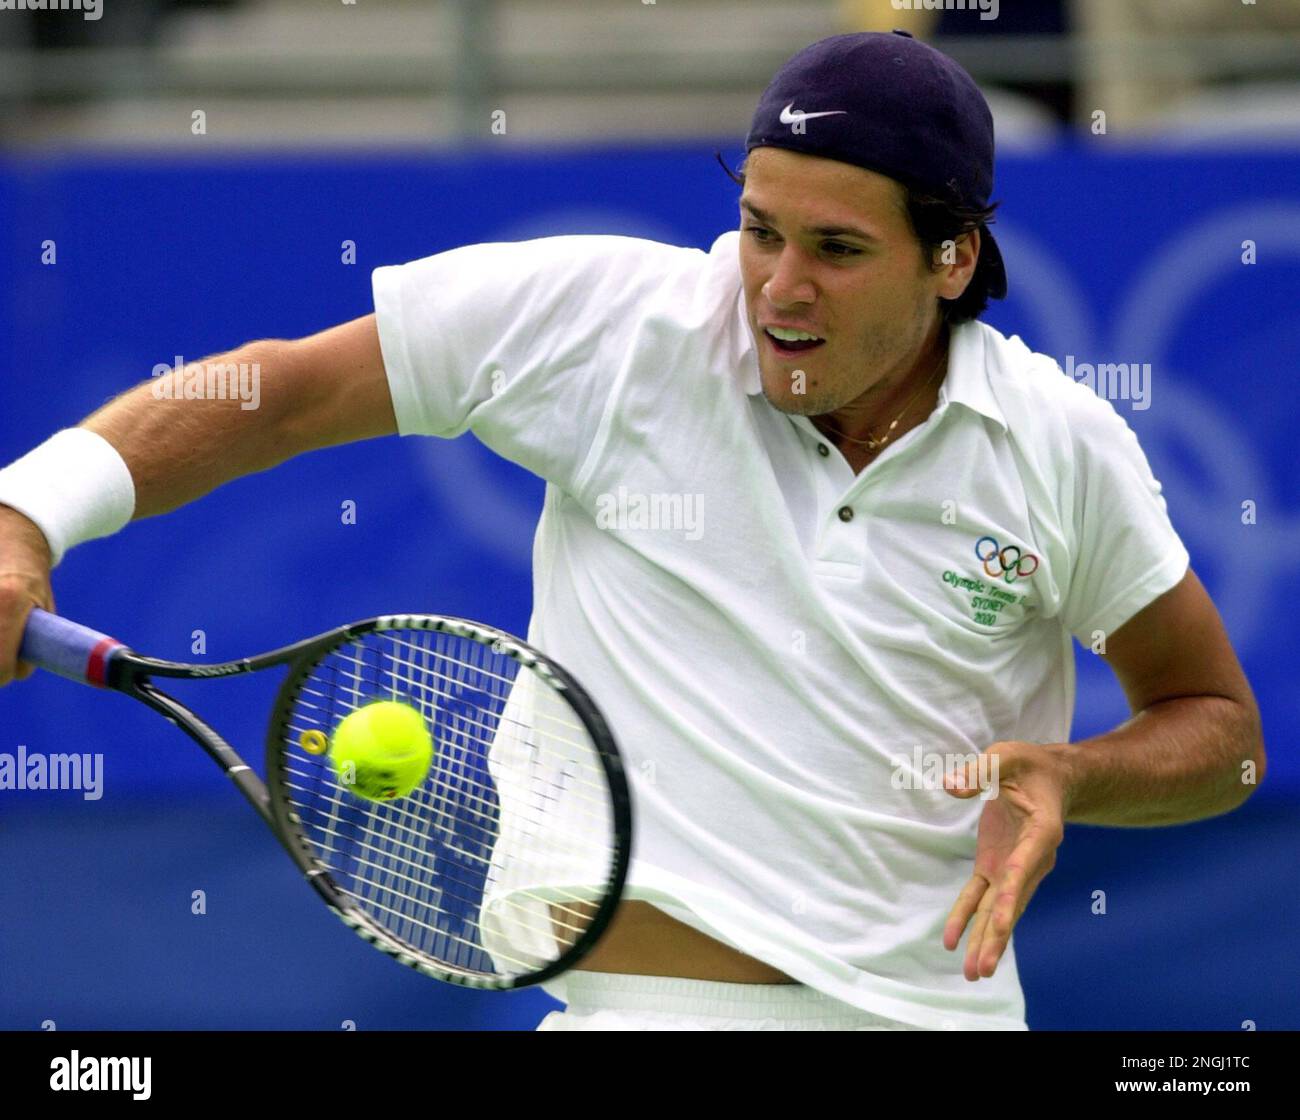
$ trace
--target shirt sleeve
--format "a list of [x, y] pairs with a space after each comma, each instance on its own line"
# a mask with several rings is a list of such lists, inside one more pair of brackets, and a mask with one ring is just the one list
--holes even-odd
[[518, 242], [480, 243], [459, 247], [405, 264], [378, 268], [371, 274], [377, 326], [399, 432], [451, 438], [470, 431], [500, 455], [563, 487], [582, 468], [636, 331], [682, 249], [643, 239], [610, 235], [565, 235]]
[[1109, 402], [1081, 384], [1069, 417], [1074, 462], [1073, 511], [1065, 527], [1071, 538], [1072, 567], [1061, 619], [1068, 630], [1081, 644], [1090, 645], [1096, 632], [1113, 633], [1138, 612], [1181, 580], [1189, 566], [1189, 554], [1168, 516], [1165, 498], [1134, 432]]

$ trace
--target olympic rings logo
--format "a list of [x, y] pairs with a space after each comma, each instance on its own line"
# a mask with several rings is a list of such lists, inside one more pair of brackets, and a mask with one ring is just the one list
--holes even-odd
[[[990, 536], [983, 536], [976, 542], [975, 551], [977, 558], [981, 560], [985, 573], [992, 579], [1002, 578], [1009, 583], [1032, 576], [1039, 568], [1039, 558], [1031, 553], [1023, 552], [1018, 546], [1010, 545], [1000, 548], [996, 539]], [[997, 571], [992, 566], [996, 561]]]

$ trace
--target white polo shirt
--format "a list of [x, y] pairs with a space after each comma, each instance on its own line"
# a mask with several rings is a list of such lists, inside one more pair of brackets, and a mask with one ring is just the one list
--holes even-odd
[[[972, 869], [983, 799], [958, 800], [921, 778], [934, 757], [980, 751], [997, 740], [1067, 741], [1075, 696], [1071, 635], [1090, 645], [1181, 580], [1189, 561], [1135, 436], [1110, 404], [1065, 376], [1051, 359], [977, 321], [955, 328], [937, 409], [857, 475], [807, 419], [778, 412], [763, 396], [739, 275], [739, 232], [727, 231], [706, 252], [621, 236], [567, 236], [466, 246], [373, 273], [378, 328], [400, 433], [455, 437], [467, 431], [548, 482], [534, 545], [534, 610], [527, 638], [576, 674], [606, 713], [631, 774], [636, 830], [626, 898], [640, 899], [846, 1003], [923, 1028], [1026, 1029], [1013, 940], [992, 978], [966, 981], [963, 954], [942, 948], [942, 925]], [[564, 1000], [563, 977], [545, 988]]]

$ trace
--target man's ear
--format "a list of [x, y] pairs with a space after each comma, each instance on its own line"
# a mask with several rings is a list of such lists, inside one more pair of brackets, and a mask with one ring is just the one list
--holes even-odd
[[939, 297], [946, 300], [954, 300], [960, 297], [969, 285], [976, 269], [982, 244], [980, 231], [976, 229], [943, 242], [936, 252], [934, 262], [936, 270], [940, 273]]

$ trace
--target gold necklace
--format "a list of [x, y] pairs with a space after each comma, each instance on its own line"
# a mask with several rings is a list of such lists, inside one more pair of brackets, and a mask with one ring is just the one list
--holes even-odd
[[931, 375], [926, 381], [908, 401], [898, 415], [889, 425], [885, 435], [878, 440], [874, 439], [869, 435], [865, 440], [847, 436], [829, 425], [825, 425], [833, 435], [854, 444], [865, 445], [870, 451], [875, 452], [884, 446], [892, 437], [892, 433], [899, 423], [903, 416], [924, 390], [933, 382], [945, 365], [947, 354], [946, 346], [944, 352]]

